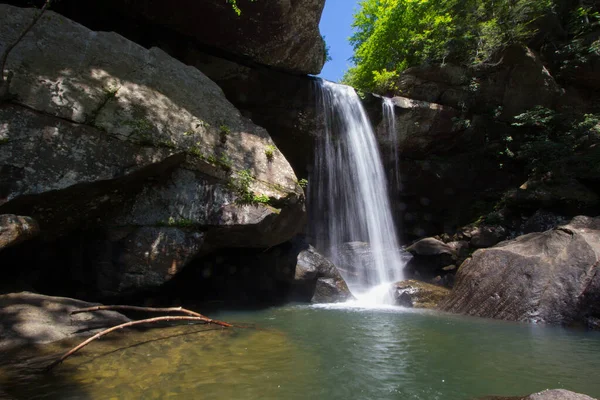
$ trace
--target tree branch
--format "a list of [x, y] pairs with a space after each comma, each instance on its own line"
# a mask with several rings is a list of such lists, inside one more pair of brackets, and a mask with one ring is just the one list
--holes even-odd
[[[191, 321], [209, 323], [215, 323], [214, 321], [208, 318], [204, 317], [180, 316], [164, 316], [135, 321], [132, 321], [118, 325], [100, 332], [84, 341], [70, 350], [58, 359], [47, 366], [45, 371], [49, 371], [56, 366], [60, 364], [72, 355], [95, 340], [117, 330], [137, 325], [155, 323], [165, 321]], [[226, 324], [230, 327], [232, 325]]]
[[184, 313], [194, 317], [201, 318], [204, 322], [225, 327], [233, 327], [233, 325], [225, 322], [209, 318], [199, 313], [180, 307], [161, 308], [145, 307], [122, 305], [103, 305], [99, 306], [95, 306], [87, 308], [77, 309], [71, 312], [71, 315], [87, 312], [107, 310], [122, 310], [129, 311], [152, 312], [160, 312], [164, 313], [177, 312]]

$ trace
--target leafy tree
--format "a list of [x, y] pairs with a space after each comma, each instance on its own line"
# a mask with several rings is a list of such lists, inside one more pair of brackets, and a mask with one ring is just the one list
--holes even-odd
[[424, 63], [443, 62], [475, 63], [486, 61], [498, 49], [509, 44], [523, 41], [534, 33], [531, 22], [552, 9], [552, 0], [496, 0], [492, 1], [474, 0], [364, 0], [354, 18], [353, 27], [355, 31], [350, 41], [354, 48], [354, 55], [352, 59], [355, 64], [345, 75], [344, 82], [364, 90], [382, 92], [392, 88], [394, 76], [406, 68]]

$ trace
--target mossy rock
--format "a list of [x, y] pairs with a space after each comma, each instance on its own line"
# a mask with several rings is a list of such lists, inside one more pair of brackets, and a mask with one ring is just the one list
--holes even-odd
[[435, 285], [415, 280], [404, 280], [394, 284], [392, 290], [392, 295], [396, 304], [407, 307], [422, 308], [432, 309], [437, 308], [438, 304], [450, 294], [450, 289]]

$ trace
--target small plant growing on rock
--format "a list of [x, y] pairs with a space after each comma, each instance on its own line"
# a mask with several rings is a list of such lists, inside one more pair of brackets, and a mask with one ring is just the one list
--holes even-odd
[[124, 124], [131, 127], [132, 129], [131, 135], [134, 139], [137, 144], [141, 145], [152, 145], [154, 144], [151, 133], [153, 126], [151, 122], [144, 118], [140, 118], [134, 120], [126, 121]]
[[306, 188], [308, 184], [308, 180], [303, 178], [303, 179], [298, 180], [297, 183], [300, 187], [305, 188]]
[[169, 218], [166, 222], [164, 221], [159, 221], [156, 225], [160, 227], [169, 227], [186, 228], [190, 228], [196, 226], [196, 222], [190, 219], [180, 218], [182, 219], [176, 219], [173, 217], [169, 217]]
[[268, 145], [265, 150], [265, 155], [268, 161], [273, 161], [274, 157], [274, 153], [276, 149], [277, 148], [273, 145]]
[[222, 124], [219, 129], [220, 141], [223, 144], [225, 144], [227, 140], [228, 135], [231, 133], [231, 128], [226, 125]]
[[231, 178], [228, 184], [228, 188], [234, 192], [237, 196], [235, 203], [239, 205], [245, 205], [268, 204], [270, 203], [270, 198], [263, 194], [255, 195], [250, 189], [251, 184], [256, 180], [252, 175], [250, 170], [246, 169], [237, 172], [236, 176]]

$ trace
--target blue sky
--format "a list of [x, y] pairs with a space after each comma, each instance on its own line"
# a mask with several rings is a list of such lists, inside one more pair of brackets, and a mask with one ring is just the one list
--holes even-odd
[[352, 34], [351, 24], [353, 12], [359, 8], [358, 4], [360, 0], [326, 0], [325, 5], [320, 24], [320, 30], [330, 48], [329, 53], [332, 58], [332, 61], [327, 62], [319, 76], [325, 79], [336, 82], [340, 80], [347, 69], [352, 64], [348, 60], [353, 54], [352, 48], [347, 40]]

